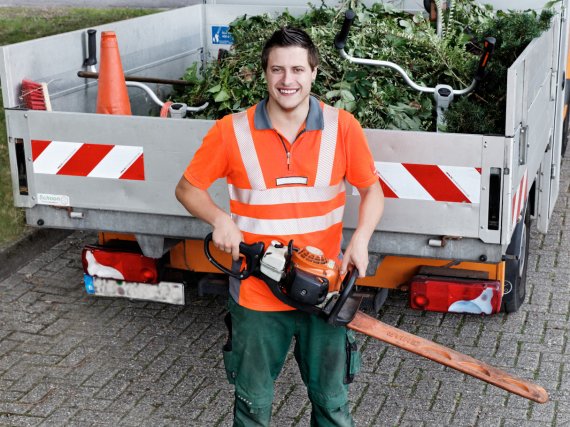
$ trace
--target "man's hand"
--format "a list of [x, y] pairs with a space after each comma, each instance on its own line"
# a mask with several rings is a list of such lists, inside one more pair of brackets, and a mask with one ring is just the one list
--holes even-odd
[[368, 266], [368, 244], [373, 232], [381, 217], [383, 212], [384, 202], [384, 198], [380, 184], [377, 182], [370, 186], [363, 188], [357, 188], [360, 194], [361, 200], [359, 211], [359, 223], [345, 251], [341, 265], [341, 274], [345, 274], [349, 265], [353, 265], [359, 270], [359, 277], [365, 277], [366, 270]]
[[359, 271], [359, 277], [365, 277], [366, 270], [369, 262], [368, 255], [368, 240], [370, 239], [360, 237], [355, 233], [344, 253], [340, 273], [344, 275], [347, 271], [349, 265], [353, 265]]
[[233, 261], [237, 261], [239, 258], [239, 246], [243, 239], [243, 235], [235, 223], [231, 220], [230, 216], [226, 214], [227, 215], [220, 215], [213, 224], [214, 229], [213, 230], [212, 240], [215, 247], [227, 253], [231, 253]]

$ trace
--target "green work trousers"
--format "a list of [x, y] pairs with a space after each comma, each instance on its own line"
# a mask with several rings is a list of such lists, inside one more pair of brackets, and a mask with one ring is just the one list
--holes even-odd
[[252, 310], [239, 306], [230, 296], [228, 306], [231, 319], [230, 338], [224, 347], [224, 362], [229, 382], [235, 385], [234, 426], [269, 426], [271, 416], [274, 391], [274, 382], [284, 365], [293, 337], [295, 338], [294, 355], [300, 369], [301, 377], [307, 388], [312, 407], [311, 418], [311, 426], [354, 426], [349, 410], [348, 397], [348, 384], [359, 369], [360, 360], [355, 341], [354, 332], [343, 327], [333, 327], [318, 317], [299, 311], [264, 312]]

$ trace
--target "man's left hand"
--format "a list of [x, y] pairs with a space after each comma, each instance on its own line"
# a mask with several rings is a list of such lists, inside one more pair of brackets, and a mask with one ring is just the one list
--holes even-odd
[[369, 259], [368, 258], [368, 239], [360, 237], [355, 233], [345, 251], [341, 265], [341, 274], [345, 274], [348, 270], [348, 266], [351, 265], [358, 269], [359, 277], [365, 277], [366, 270], [368, 266]]

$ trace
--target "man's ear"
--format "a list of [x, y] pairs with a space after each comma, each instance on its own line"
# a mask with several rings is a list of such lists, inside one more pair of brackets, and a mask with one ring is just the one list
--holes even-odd
[[315, 66], [313, 70], [312, 71], [312, 81], [315, 82], [317, 74], [318, 69], [319, 68]]

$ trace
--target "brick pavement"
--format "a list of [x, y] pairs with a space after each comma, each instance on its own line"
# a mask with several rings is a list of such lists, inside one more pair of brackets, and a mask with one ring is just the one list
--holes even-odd
[[[184, 308], [159, 304], [89, 297], [83, 290], [80, 257], [81, 246], [95, 236], [75, 233], [34, 260], [0, 283], [0, 425], [21, 426], [46, 425], [157, 426], [231, 426], [232, 387], [226, 383], [220, 350], [225, 338], [223, 322], [224, 301], [222, 297], [198, 297], [194, 291], [191, 305]], [[520, 311], [514, 314], [485, 317], [416, 312], [406, 308], [405, 296], [392, 294], [380, 316], [384, 322], [449, 346], [527, 379], [535, 380], [550, 392], [551, 403], [538, 405], [404, 351], [360, 335], [363, 352], [363, 370], [351, 388], [352, 411], [358, 426], [565, 426], [570, 425], [570, 289], [568, 281], [570, 274], [570, 162], [565, 159], [560, 195], [547, 237], [532, 231], [528, 278], [528, 298]], [[294, 361], [290, 358], [277, 382], [273, 421], [275, 426], [308, 426], [310, 407]]]

